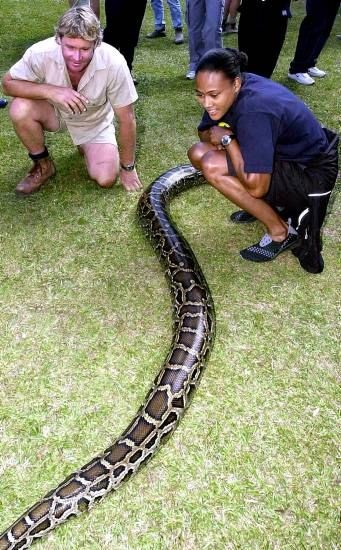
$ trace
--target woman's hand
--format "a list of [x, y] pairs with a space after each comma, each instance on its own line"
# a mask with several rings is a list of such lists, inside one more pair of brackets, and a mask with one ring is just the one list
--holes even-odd
[[221, 144], [221, 140], [224, 135], [229, 135], [233, 133], [231, 129], [232, 128], [221, 127], [217, 125], [218, 126], [213, 126], [208, 130], [210, 141], [211, 144], [215, 146], [220, 150], [224, 149], [222, 145]]

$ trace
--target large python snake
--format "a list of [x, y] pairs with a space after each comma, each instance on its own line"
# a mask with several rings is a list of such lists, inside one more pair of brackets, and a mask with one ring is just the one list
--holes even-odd
[[191, 165], [184, 165], [169, 170], [154, 181], [141, 196], [138, 205], [138, 217], [146, 233], [151, 239], [154, 248], [165, 268], [166, 277], [170, 285], [174, 317], [174, 333], [171, 348], [162, 367], [135, 418], [119, 438], [101, 454], [72, 474], [57, 487], [29, 509], [9, 528], [0, 535], [0, 550], [26, 549], [38, 538], [43, 536], [70, 517], [88, 509], [130, 477], [154, 454], [164, 439], [174, 431], [188, 404], [190, 396], [197, 385], [213, 344], [215, 320], [213, 303], [207, 284], [190, 246], [176, 229], [167, 211], [167, 206], [170, 198], [184, 189], [204, 182], [202, 176]]

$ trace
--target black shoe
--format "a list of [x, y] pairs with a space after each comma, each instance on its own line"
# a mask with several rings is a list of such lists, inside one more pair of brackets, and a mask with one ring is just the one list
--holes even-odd
[[5, 108], [7, 106], [8, 102], [6, 99], [2, 98], [0, 98], [0, 108]]
[[255, 262], [266, 262], [275, 259], [278, 255], [286, 250], [293, 248], [299, 244], [299, 238], [296, 232], [295, 233], [291, 232], [292, 230], [289, 225], [289, 232], [287, 238], [280, 242], [273, 241], [270, 236], [266, 233], [261, 240], [261, 241], [251, 246], [240, 251], [240, 254], [243, 259]]
[[256, 218], [247, 212], [243, 210], [241, 210], [235, 212], [231, 214], [230, 219], [232, 222], [237, 223], [250, 223], [255, 222]]
[[165, 28], [157, 30], [156, 28], [153, 32], [152, 32], [146, 35], [147, 38], [151, 39], [155, 38], [164, 37], [166, 36], [166, 33]]

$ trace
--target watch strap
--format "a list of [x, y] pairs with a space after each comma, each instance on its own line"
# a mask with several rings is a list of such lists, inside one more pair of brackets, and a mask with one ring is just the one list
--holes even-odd
[[135, 168], [135, 163], [130, 164], [126, 165], [125, 165], [121, 163], [120, 164], [121, 169], [125, 170], [126, 171], [133, 171]]

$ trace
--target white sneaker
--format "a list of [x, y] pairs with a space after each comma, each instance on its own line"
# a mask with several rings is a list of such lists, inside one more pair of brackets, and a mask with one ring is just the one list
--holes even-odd
[[308, 74], [312, 77], [321, 78], [325, 77], [327, 73], [324, 71], [315, 66], [314, 67], [308, 68]]
[[311, 85], [315, 83], [314, 79], [307, 73], [288, 73], [288, 78], [289, 78], [295, 81], [300, 84], [305, 85]]
[[195, 71], [193, 70], [189, 70], [186, 74], [186, 79], [190, 80], [194, 80], [195, 78]]

